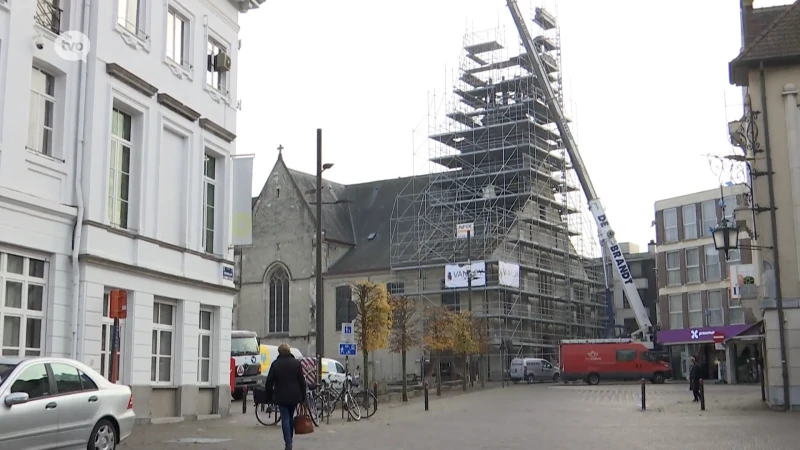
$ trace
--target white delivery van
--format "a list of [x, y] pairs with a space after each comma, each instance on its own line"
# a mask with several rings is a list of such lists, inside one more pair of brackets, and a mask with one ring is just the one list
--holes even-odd
[[514, 358], [511, 362], [509, 373], [509, 377], [513, 383], [517, 383], [523, 380], [530, 384], [536, 381], [557, 381], [560, 375], [558, 368], [545, 359], [537, 358]]

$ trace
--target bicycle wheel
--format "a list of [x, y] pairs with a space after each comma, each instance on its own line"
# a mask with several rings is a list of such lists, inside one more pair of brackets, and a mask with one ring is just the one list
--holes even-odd
[[348, 414], [353, 420], [358, 421], [361, 419], [362, 415], [361, 407], [356, 401], [350, 393], [346, 393], [344, 398], [343, 405], [347, 411]]
[[359, 405], [361, 409], [363, 418], [369, 418], [374, 415], [377, 410], [377, 398], [372, 392], [368, 391], [363, 391], [363, 392], [355, 394], [354, 395], [356, 401]]
[[321, 420], [318, 409], [316, 400], [313, 395], [307, 398], [306, 402], [311, 419], [316, 428], [320, 426]]
[[279, 409], [277, 405], [271, 404], [260, 404], [255, 406], [255, 412], [258, 422], [265, 426], [273, 426], [278, 424], [281, 419]]
[[321, 405], [320, 406], [324, 416], [326, 417], [331, 415], [336, 408], [336, 405], [338, 401], [338, 397], [337, 393], [327, 389], [320, 392]]

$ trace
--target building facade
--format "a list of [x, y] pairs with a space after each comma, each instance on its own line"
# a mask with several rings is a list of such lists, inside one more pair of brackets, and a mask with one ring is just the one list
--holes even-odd
[[[658, 315], [657, 310], [658, 291], [656, 275], [656, 253], [655, 242], [648, 246], [648, 251], [640, 253], [638, 245], [631, 243], [620, 243], [619, 245], [624, 254], [640, 298], [648, 313], [651, 323], [656, 324]], [[611, 291], [615, 332], [614, 336], [629, 335], [640, 328], [636, 319], [635, 312], [631, 307], [624, 289], [624, 284], [612, 264], [606, 262], [606, 274]]]
[[[728, 382], [736, 379], [734, 371], [747, 370], [746, 363], [761, 350], [752, 346], [731, 344], [718, 350], [714, 343], [714, 336], [720, 334], [727, 340], [735, 339], [757, 321], [757, 311], [742, 305], [741, 299], [733, 293], [730, 274], [753, 274], [752, 223], [748, 187], [744, 185], [733, 185], [655, 202], [660, 328], [656, 339], [659, 343], [671, 349], [676, 372], [688, 376], [687, 365], [688, 358], [694, 356], [703, 366], [707, 377], [716, 378], [718, 374], [716, 360], [727, 361]], [[712, 231], [723, 218], [740, 225], [740, 249], [730, 251], [727, 261], [724, 254], [715, 248]]]
[[763, 311], [765, 344], [764, 361], [769, 403], [775, 407], [800, 408], [800, 369], [796, 366], [800, 353], [800, 346], [795, 337], [800, 329], [800, 155], [800, 107], [798, 89], [800, 85], [800, 1], [780, 7], [754, 9], [752, 0], [741, 0], [742, 51], [729, 65], [731, 84], [743, 87], [745, 109], [743, 118], [730, 125], [732, 142], [741, 148], [741, 154], [747, 162], [754, 203], [759, 206], [755, 221], [760, 246], [756, 254], [756, 265], [763, 281], [753, 306]]
[[0, 2], [0, 270], [0, 324], [3, 355], [48, 355], [76, 357], [111, 379], [111, 328], [108, 294], [111, 289], [128, 290], [127, 318], [121, 321], [118, 381], [132, 387], [139, 419], [226, 414], [229, 408], [229, 335], [235, 291], [230, 236], [231, 157], [235, 152], [239, 13], [258, 6], [263, 0], [117, 0], [88, 2], [60, 0], [4, 0]]

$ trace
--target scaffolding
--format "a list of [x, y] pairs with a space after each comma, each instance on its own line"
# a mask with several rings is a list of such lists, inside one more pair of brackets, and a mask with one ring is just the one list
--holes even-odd
[[[563, 103], [560, 38], [555, 16], [540, 7], [532, 10], [532, 20], [539, 32], [534, 40], [549, 71], [549, 80], [537, 80], [516, 32], [506, 39], [504, 28], [466, 34], [457, 78], [443, 118], [436, 107], [429, 120], [428, 174], [417, 179], [397, 198], [392, 215], [391, 264], [393, 272], [416, 288], [415, 295], [432, 303], [466, 309], [466, 288], [445, 288], [444, 265], [472, 261], [485, 261], [485, 284], [472, 287], [473, 314], [488, 319], [491, 352], [489, 356], [490, 376], [500, 374], [501, 342], [511, 348], [509, 358], [524, 355], [558, 361], [558, 343], [563, 339], [604, 337], [606, 323], [605, 286], [595, 229], [539, 82], [551, 83]], [[499, 273], [500, 261], [519, 267], [519, 286], [501, 285]], [[457, 225], [473, 223], [469, 256], [466, 239], [456, 237]]]

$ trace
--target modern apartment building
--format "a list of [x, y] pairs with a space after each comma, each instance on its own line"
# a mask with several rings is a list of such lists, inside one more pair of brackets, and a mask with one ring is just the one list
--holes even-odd
[[[743, 363], [744, 358], [755, 357], [756, 349], [746, 345], [727, 345], [724, 350], [714, 344], [714, 335], [722, 335], [727, 340], [734, 338], [748, 330], [756, 320], [755, 313], [741, 305], [739, 298], [731, 294], [731, 267], [737, 273], [752, 269], [753, 260], [750, 233], [751, 215], [748, 187], [744, 185], [733, 185], [655, 202], [660, 328], [656, 341], [672, 350], [675, 365], [685, 372], [687, 359], [693, 355], [704, 365], [709, 376], [716, 377], [715, 360], [730, 361], [729, 373]], [[730, 252], [727, 261], [723, 253], [715, 248], [711, 232], [723, 218], [740, 224], [740, 248]]]
[[111, 378], [112, 320], [109, 316], [109, 290], [128, 290], [127, 318], [121, 321], [118, 381], [132, 386], [137, 416], [142, 419], [224, 413], [229, 410], [229, 340], [234, 294], [230, 223], [232, 156], [235, 152], [239, 13], [258, 7], [264, 0], [0, 0], [0, 331], [3, 355], [51, 355], [76, 357]]
[[[657, 323], [657, 310], [658, 290], [656, 276], [656, 247], [653, 241], [646, 252], [641, 252], [638, 245], [631, 243], [620, 243], [619, 245], [625, 255], [626, 259], [640, 298], [646, 309], [652, 323]], [[611, 263], [606, 262], [606, 275], [608, 279], [608, 284], [611, 288], [615, 330], [615, 335], [629, 335], [640, 328], [637, 322], [634, 311], [631, 307], [622, 282], [616, 270]]]

